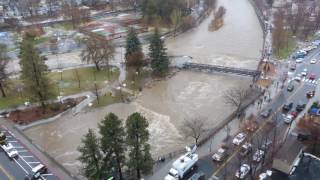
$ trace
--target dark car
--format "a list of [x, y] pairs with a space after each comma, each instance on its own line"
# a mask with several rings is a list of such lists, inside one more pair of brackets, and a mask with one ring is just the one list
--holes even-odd
[[293, 105], [292, 101], [291, 103], [288, 103], [284, 105], [282, 109], [284, 110], [282, 111], [286, 111], [286, 112], [291, 110], [293, 106]]
[[187, 180], [204, 180], [205, 178], [205, 174], [202, 172], [198, 172], [194, 174]]
[[294, 89], [294, 85], [290, 84], [289, 86], [288, 84], [287, 91], [292, 92]]
[[315, 95], [315, 91], [311, 91], [307, 92], [306, 96], [308, 97], [306, 98], [311, 98]]
[[307, 104], [298, 104], [296, 107], [296, 111], [299, 112], [303, 111], [305, 109], [306, 105]]
[[268, 110], [262, 112], [261, 115], [263, 118], [268, 118], [270, 115], [272, 111], [272, 109], [268, 109]]

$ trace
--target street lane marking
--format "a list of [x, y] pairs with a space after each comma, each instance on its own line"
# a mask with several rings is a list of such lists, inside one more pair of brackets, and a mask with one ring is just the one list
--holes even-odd
[[19, 155], [24, 158], [29, 158], [34, 156], [23, 156]]
[[29, 164], [40, 164], [40, 162], [26, 162]]
[[15, 159], [14, 160], [22, 169], [27, 175], [29, 174], [28, 171], [26, 171], [22, 165]]
[[20, 146], [15, 147], [13, 148], [20, 149], [24, 149], [24, 147]]
[[28, 162], [23, 159], [25, 158], [20, 158], [32, 169], [33, 168]]
[[23, 152], [27, 152], [27, 150], [17, 150], [17, 152], [20, 152], [18, 153]]
[[12, 143], [18, 142], [14, 140], [11, 141], [6, 141]]
[[9, 179], [10, 180], [14, 180], [14, 178], [10, 175], [12, 174], [9, 174], [0, 164], [0, 169]]
[[[211, 174], [211, 177], [216, 176], [227, 164], [233, 159], [235, 155], [237, 155], [241, 148], [241, 144], [232, 155], [233, 156], [231, 156], [220, 166], [219, 167], [213, 174], [212, 176]], [[269, 118], [265, 120], [265, 121], [259, 129], [250, 136], [250, 140], [259, 132], [260, 132], [268, 122], [273, 116], [270, 116]], [[299, 90], [303, 87], [303, 83], [302, 83], [293, 94], [290, 95], [286, 100], [286, 101], [290, 100], [293, 96], [297, 94]], [[281, 106], [273, 113], [275, 114], [280, 111], [280, 109], [283, 107]], [[248, 142], [250, 142], [249, 140]]]

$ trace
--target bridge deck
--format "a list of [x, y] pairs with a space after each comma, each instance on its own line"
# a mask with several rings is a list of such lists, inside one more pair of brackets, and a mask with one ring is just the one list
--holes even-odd
[[203, 70], [214, 71], [218, 72], [235, 74], [240, 75], [251, 76], [256, 77], [260, 75], [261, 73], [260, 71], [247, 69], [241, 68], [229, 67], [217, 65], [200, 64], [196, 63], [185, 63], [183, 66], [183, 68], [188, 69], [194, 69]]

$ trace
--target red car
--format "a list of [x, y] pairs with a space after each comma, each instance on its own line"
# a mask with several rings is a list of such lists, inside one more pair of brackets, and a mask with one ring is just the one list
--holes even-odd
[[294, 120], [297, 116], [299, 114], [295, 111], [292, 111], [294, 112], [291, 112], [291, 114], [293, 117]]
[[316, 75], [315, 74], [311, 74], [309, 77], [310, 80], [315, 80], [316, 79]]

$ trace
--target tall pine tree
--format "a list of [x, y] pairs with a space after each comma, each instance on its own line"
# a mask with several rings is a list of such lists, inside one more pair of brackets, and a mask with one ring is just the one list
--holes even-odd
[[99, 125], [99, 131], [101, 135], [101, 147], [102, 151], [106, 154], [104, 161], [107, 162], [107, 161], [114, 166], [117, 172], [117, 179], [123, 180], [122, 167], [124, 166], [125, 162], [125, 133], [123, 125], [122, 127], [122, 122], [115, 114], [111, 113], [109, 113]]
[[83, 165], [82, 170], [81, 168], [82, 175], [89, 179], [90, 180], [99, 180], [103, 179], [104, 175], [104, 173], [109, 170], [107, 168], [103, 168], [103, 164], [104, 164], [103, 160], [99, 145], [99, 140], [96, 135], [92, 129], [89, 129], [88, 132], [81, 141], [82, 145], [78, 147], [78, 151], [80, 152], [80, 155], [78, 159]]
[[141, 174], [148, 174], [152, 172], [153, 165], [153, 161], [150, 152], [150, 145], [147, 143], [149, 139], [149, 133], [147, 129], [149, 125], [145, 117], [138, 113], [134, 113], [128, 117], [126, 122], [127, 136], [127, 143], [129, 151], [129, 156], [128, 167], [136, 172], [137, 178], [139, 179], [141, 178]]
[[143, 65], [143, 61], [144, 55], [142, 51], [142, 49], [140, 41], [134, 28], [130, 28], [128, 34], [126, 41], [126, 51], [125, 56], [126, 60], [126, 64], [130, 66], [137, 66], [138, 69]]
[[46, 101], [54, 95], [51, 86], [49, 79], [47, 78], [48, 68], [44, 61], [45, 58], [39, 54], [38, 50], [35, 47], [34, 36], [27, 34], [26, 35], [21, 44], [21, 48], [20, 53], [21, 58], [20, 63], [22, 71], [21, 72], [21, 78], [24, 83], [26, 91], [30, 96], [31, 100], [33, 100], [41, 103], [43, 110], [46, 108]]
[[155, 29], [155, 32], [152, 38], [151, 39], [149, 49], [149, 55], [151, 59], [151, 66], [153, 70], [154, 74], [159, 75], [164, 75], [169, 69], [169, 59], [166, 52], [166, 48], [164, 47], [164, 43], [161, 39], [161, 37], [158, 31], [158, 29]]

